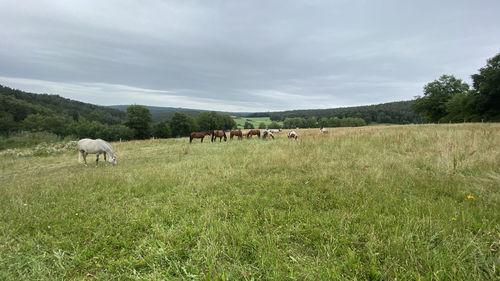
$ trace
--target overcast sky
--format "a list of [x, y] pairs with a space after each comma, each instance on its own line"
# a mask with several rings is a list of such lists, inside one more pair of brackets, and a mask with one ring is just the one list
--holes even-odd
[[60, 1], [0, 0], [0, 84], [31, 92], [56, 94], [72, 99], [102, 105], [137, 104], [231, 111], [258, 111], [355, 106], [410, 99], [422, 93], [423, 86], [445, 74], [451, 74], [470, 83], [470, 76], [486, 64], [486, 60], [500, 52], [500, 1], [426, 1], [313, 1], [251, 1], [127, 1]]

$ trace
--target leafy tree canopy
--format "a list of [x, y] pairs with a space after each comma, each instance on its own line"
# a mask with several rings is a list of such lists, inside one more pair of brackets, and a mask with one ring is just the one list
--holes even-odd
[[471, 75], [473, 82], [473, 86], [476, 92], [474, 94], [474, 105], [475, 103], [474, 113], [482, 115], [487, 119], [492, 119], [496, 121], [500, 121], [500, 53], [487, 61], [487, 65], [479, 70], [479, 73]]
[[418, 113], [422, 114], [429, 122], [436, 122], [447, 115], [446, 105], [448, 101], [458, 94], [466, 94], [469, 89], [469, 85], [460, 79], [458, 79], [451, 75], [442, 75], [439, 79], [429, 83], [424, 86], [424, 96], [418, 97], [413, 105], [413, 109]]
[[135, 131], [134, 137], [138, 139], [145, 139], [150, 137], [151, 133], [151, 128], [152, 116], [148, 108], [144, 106], [140, 105], [130, 105], [126, 111], [126, 116], [124, 124]]

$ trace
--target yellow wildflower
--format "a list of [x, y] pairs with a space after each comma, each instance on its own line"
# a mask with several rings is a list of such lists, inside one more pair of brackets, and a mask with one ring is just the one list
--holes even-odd
[[452, 221], [456, 221], [458, 219], [456, 217], [452, 217], [451, 219]]
[[475, 200], [475, 197], [472, 195], [468, 195], [467, 198], [469, 200]]

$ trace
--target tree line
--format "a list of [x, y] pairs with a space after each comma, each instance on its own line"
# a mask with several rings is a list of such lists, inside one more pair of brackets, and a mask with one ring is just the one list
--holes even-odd
[[227, 114], [219, 114], [215, 112], [201, 112], [195, 117], [179, 112], [173, 114], [172, 118], [152, 124], [152, 114], [147, 107], [139, 105], [132, 105], [127, 107], [125, 112], [113, 108], [94, 105], [64, 98], [57, 95], [39, 94], [28, 93], [0, 85], [0, 135], [6, 136], [12, 133], [21, 131], [36, 132], [49, 132], [62, 137], [71, 136], [78, 138], [100, 138], [112, 141], [117, 140], [143, 139], [153, 137], [168, 137], [187, 136], [191, 131], [222, 129], [227, 130], [236, 127], [236, 122]]
[[286, 118], [299, 118], [308, 119], [312, 117], [316, 118], [318, 121], [324, 118], [330, 119], [336, 117], [339, 119], [352, 118], [359, 118], [364, 120], [366, 124], [375, 123], [384, 123], [401, 124], [420, 123], [424, 121], [422, 117], [416, 113], [411, 108], [413, 101], [401, 101], [397, 102], [393, 102], [375, 105], [339, 108], [324, 109], [296, 110], [277, 112], [261, 112], [248, 114], [247, 117], [265, 117], [269, 116], [272, 121], [285, 121]]
[[[115, 109], [71, 100], [55, 95], [28, 93], [0, 85], [0, 135], [7, 136], [11, 133], [20, 131], [39, 132], [50, 132], [60, 136], [73, 136], [77, 138], [100, 138], [112, 141], [117, 140], [143, 139], [153, 137], [167, 138], [188, 136], [191, 132], [217, 129], [228, 130], [236, 128], [236, 124], [229, 114], [212, 112], [201, 112], [195, 116], [176, 111], [170, 119], [153, 123], [151, 111], [146, 107], [139, 105], [128, 106], [125, 112]], [[247, 117], [269, 117], [273, 122], [268, 125], [261, 123], [258, 128], [277, 129], [281, 127], [276, 121], [283, 121], [283, 128], [302, 128], [360, 126], [372, 123], [391, 123], [400, 124], [428, 122], [455, 122], [500, 121], [500, 53], [488, 60], [485, 67], [479, 69], [479, 73], [471, 75], [473, 87], [451, 75], [443, 75], [438, 79], [425, 85], [423, 96], [417, 96], [415, 100], [396, 102], [367, 106], [314, 110], [300, 110], [246, 114]], [[244, 126], [247, 130], [254, 127], [248, 121]]]
[[500, 122], [500, 53], [495, 56], [487, 60], [487, 65], [479, 69], [479, 73], [471, 75], [472, 81], [472, 88], [466, 83], [452, 75], [443, 75], [438, 79], [425, 85], [424, 89], [423, 96], [418, 96], [414, 102], [412, 108], [416, 112], [422, 114], [428, 122], [476, 122], [487, 121]]

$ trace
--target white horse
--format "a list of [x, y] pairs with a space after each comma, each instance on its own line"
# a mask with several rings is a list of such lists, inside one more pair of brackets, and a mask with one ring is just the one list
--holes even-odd
[[281, 131], [281, 129], [271, 129], [269, 130], [273, 133], [280, 133]]
[[322, 127], [321, 126], [320, 130], [322, 134], [326, 134], [327, 132], [326, 128]]
[[104, 159], [106, 162], [106, 154], [109, 154], [109, 158], [108, 161], [115, 165], [117, 164], [116, 156], [112, 147], [109, 143], [101, 139], [91, 140], [93, 139], [82, 139], [78, 141], [78, 149], [82, 156], [84, 160], [85, 166], [87, 166], [86, 156], [89, 154], [96, 154], [96, 165], [98, 164], [99, 156], [101, 153], [104, 155]]
[[298, 137], [298, 134], [294, 131], [289, 131], [287, 136], [288, 136], [289, 139], [294, 138], [296, 141]]

